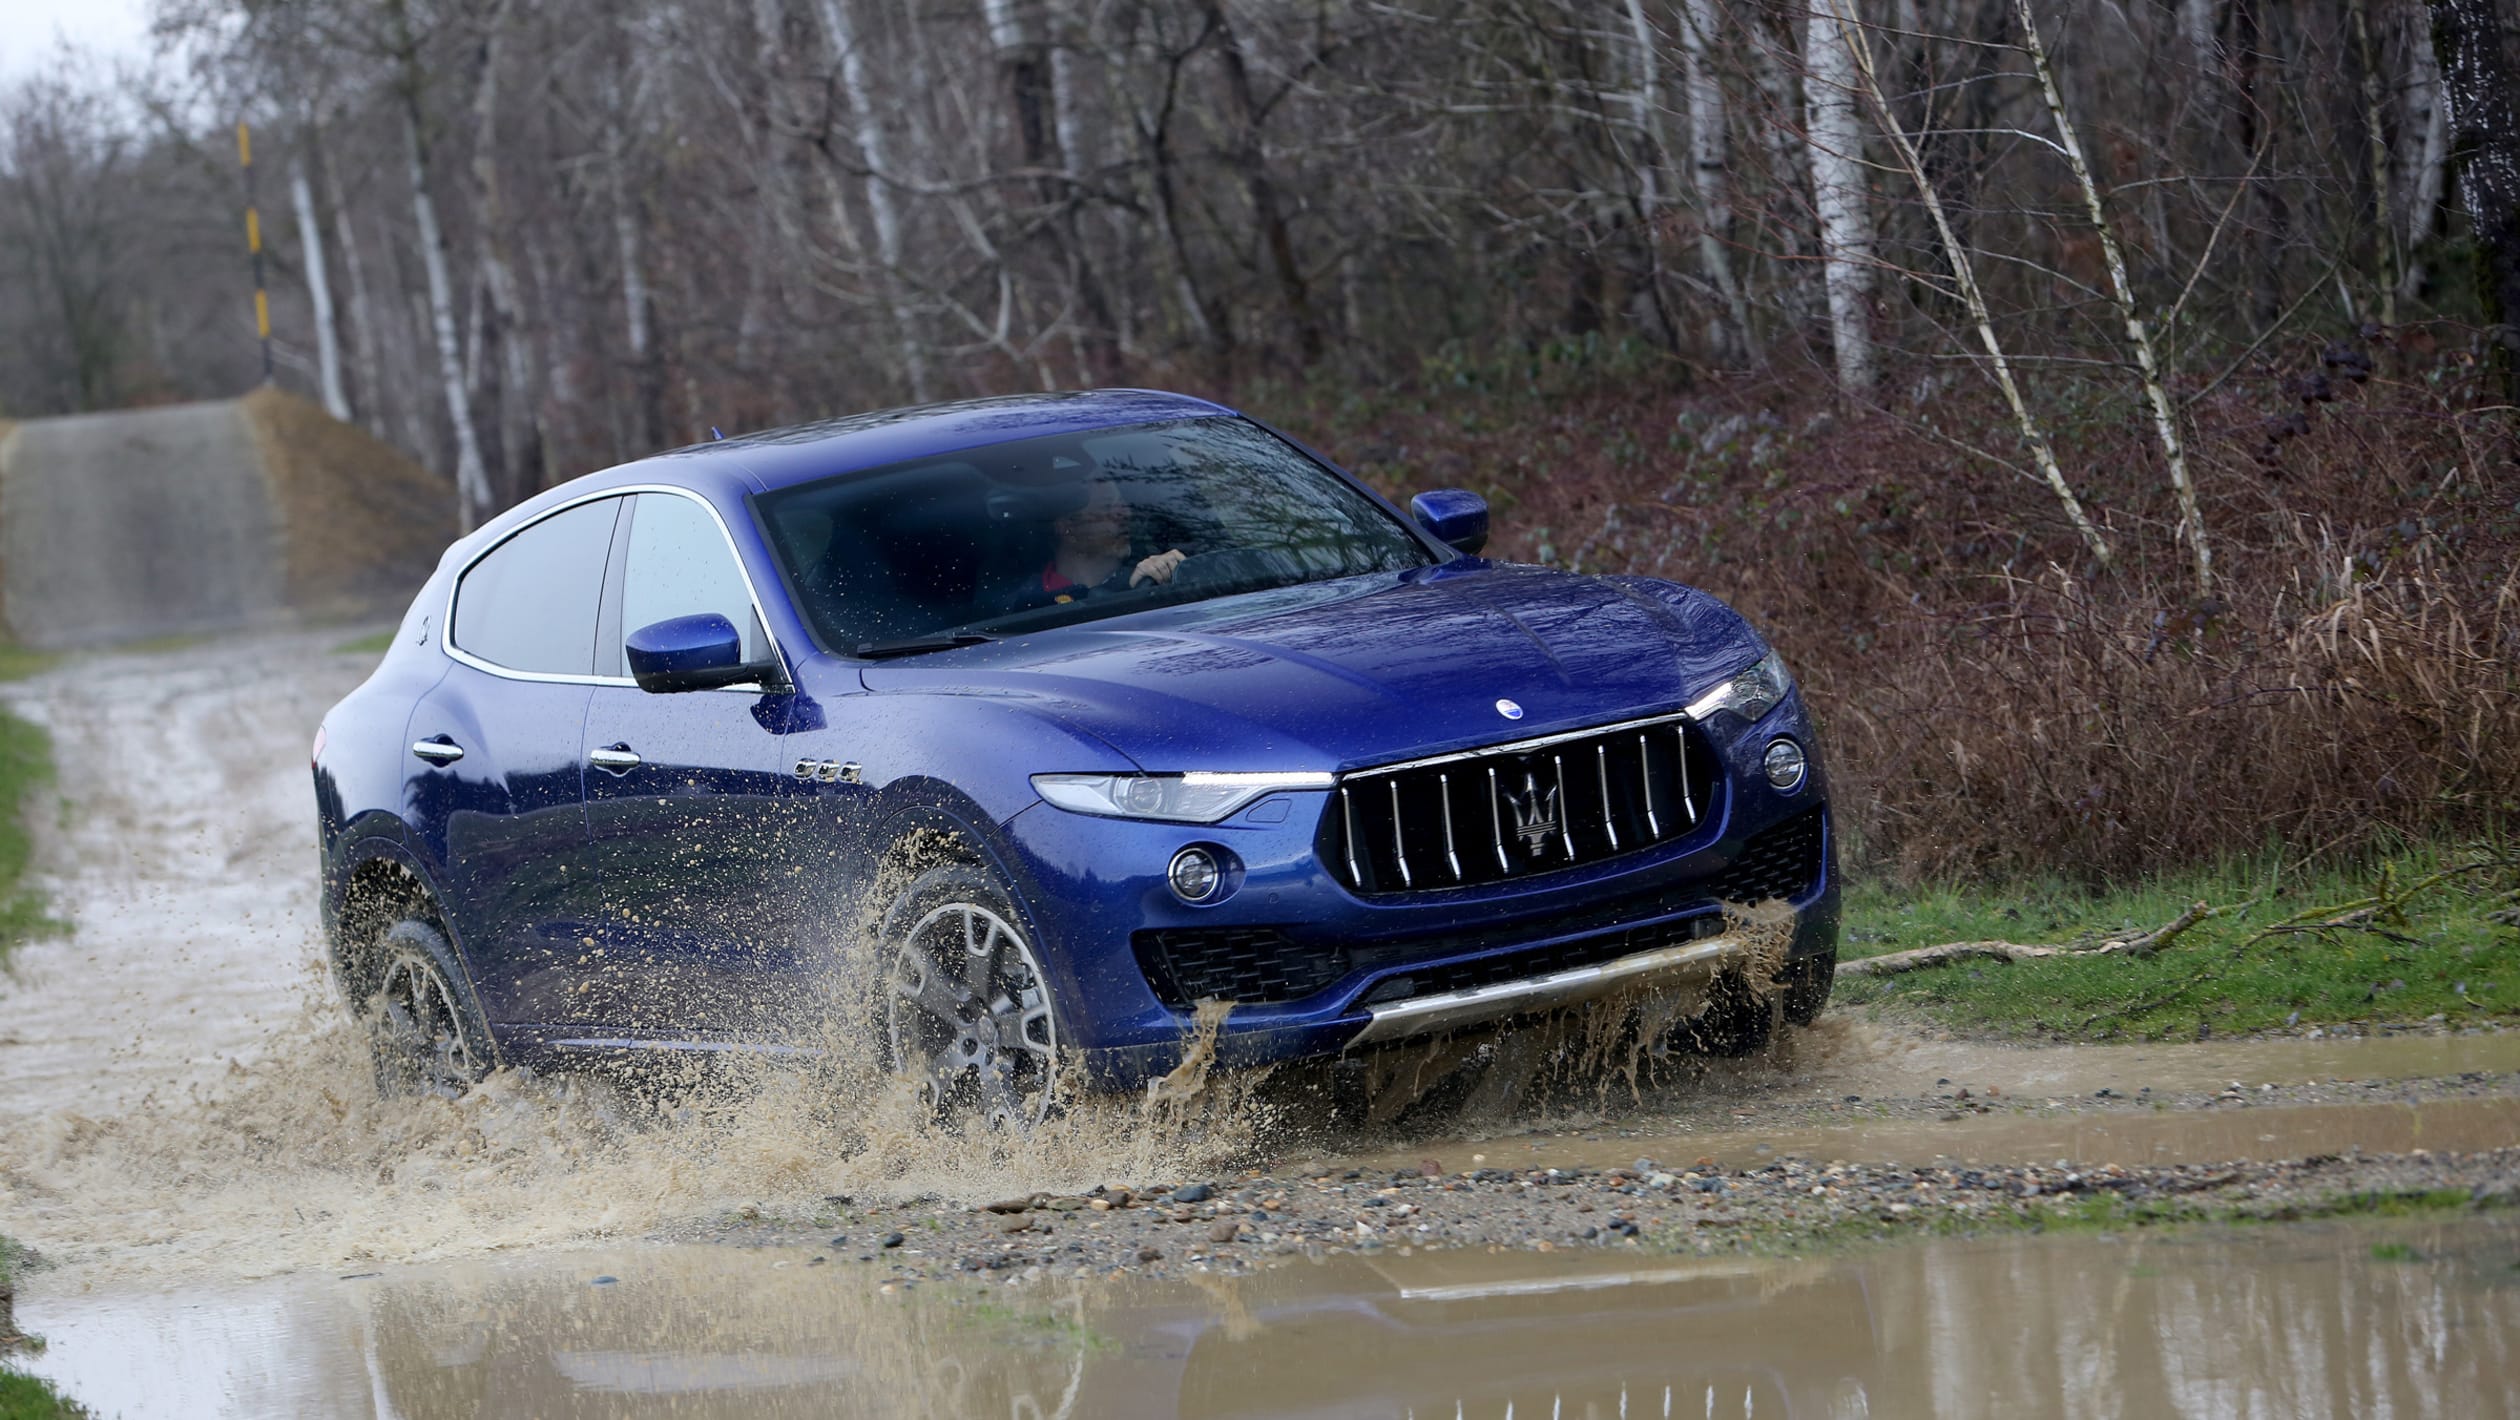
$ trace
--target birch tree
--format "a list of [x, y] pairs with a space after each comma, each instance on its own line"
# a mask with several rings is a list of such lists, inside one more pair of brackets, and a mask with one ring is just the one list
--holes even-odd
[[1747, 304], [1731, 258], [1734, 241], [1728, 104], [1714, 61], [1718, 14], [1717, 0], [1682, 0], [1680, 23], [1692, 174], [1699, 211], [1699, 253], [1706, 276], [1722, 302], [1722, 312], [1713, 326], [1713, 340], [1720, 357], [1734, 362], [1754, 358], [1756, 345]]
[[327, 269], [322, 226], [317, 217], [313, 188], [302, 156], [292, 160], [289, 167], [289, 185], [311, 305], [318, 356], [319, 385], [324, 408], [335, 419], [347, 421], [354, 417], [344, 388], [341, 352]]
[[1852, 0], [1806, 0], [1805, 97], [1813, 190], [1822, 243], [1823, 268], [1838, 381], [1848, 395], [1861, 398], [1873, 391], [1879, 372], [1872, 330], [1875, 236], [1863, 158], [1854, 48], [1858, 41]]
[[904, 289], [905, 238], [903, 221], [894, 190], [895, 166], [884, 121], [886, 106], [877, 101], [866, 44], [851, 10], [852, 0], [816, 0], [816, 10], [839, 66], [840, 82], [851, 112], [851, 135], [864, 171], [864, 200], [875, 235], [878, 285], [890, 321], [901, 370], [913, 398], [922, 403], [934, 397], [925, 350]]
[[2479, 252], [2485, 313], [2512, 398], [2520, 397], [2520, 277], [2520, 112], [2516, 110], [2499, 9], [2493, 0], [2429, 0], [2433, 35], [2442, 70], [2442, 93], [2448, 112], [2451, 150], [2462, 199]]

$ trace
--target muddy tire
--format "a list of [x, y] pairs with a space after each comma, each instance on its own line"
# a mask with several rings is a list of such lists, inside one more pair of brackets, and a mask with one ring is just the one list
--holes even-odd
[[484, 1017], [448, 941], [435, 925], [414, 916], [397, 920], [378, 938], [365, 973], [368, 995], [355, 1004], [367, 1032], [379, 1094], [388, 1097], [431, 1095], [452, 1099], [462, 1095], [494, 1068], [495, 1055]]
[[1696, 1017], [1681, 1020], [1671, 1028], [1669, 1040], [1673, 1047], [1696, 1054], [1728, 1058], [1746, 1056], [1764, 1047], [1773, 1036], [1777, 1012], [1775, 993], [1757, 993], [1739, 972], [1726, 972], [1710, 986], [1705, 1009]]
[[1056, 1104], [1060, 1050], [1058, 1026], [1040, 961], [1008, 896], [983, 869], [967, 863], [946, 863], [921, 873], [895, 900], [880, 926], [876, 1018], [889, 1067], [915, 1080], [936, 1121], [953, 1128], [978, 1123], [990, 1129], [1023, 1132], [1049, 1116]]
[[1837, 953], [1833, 950], [1796, 959], [1790, 963], [1780, 979], [1783, 996], [1783, 1015], [1788, 1022], [1797, 1027], [1806, 1027], [1814, 1023], [1824, 1010], [1832, 991], [1837, 961]]

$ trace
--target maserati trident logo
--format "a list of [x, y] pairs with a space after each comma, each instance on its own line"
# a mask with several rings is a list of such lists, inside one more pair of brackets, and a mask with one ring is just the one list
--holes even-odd
[[1515, 833], [1522, 841], [1528, 854], [1536, 858], [1545, 853], [1550, 838], [1557, 833], [1558, 788], [1552, 787], [1543, 790], [1532, 773], [1526, 772], [1524, 788], [1519, 793], [1509, 788], [1500, 792], [1513, 816]]
[[1515, 700], [1500, 697], [1495, 703], [1495, 708], [1500, 715], [1509, 720], [1520, 720], [1523, 716], [1524, 710]]

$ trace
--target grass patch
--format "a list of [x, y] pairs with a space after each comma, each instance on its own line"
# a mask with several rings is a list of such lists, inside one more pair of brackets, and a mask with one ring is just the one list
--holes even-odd
[[332, 655], [346, 655], [381, 656], [390, 649], [397, 633], [390, 629], [345, 641], [332, 648]]
[[2098, 890], [2054, 879], [1999, 886], [1944, 886], [1903, 894], [1858, 884], [1848, 895], [1842, 951], [1849, 960], [1948, 942], [1998, 940], [2024, 944], [2089, 944], [2157, 929], [2199, 900], [2218, 911], [2150, 958], [2120, 954], [2014, 962], [1968, 961], [1883, 978], [1841, 977], [1839, 1001], [1912, 1012], [1971, 1034], [2018, 1038], [2165, 1038], [2317, 1026], [2520, 1021], [2520, 858], [2508, 843], [2403, 848], [2368, 870], [2287, 868], [2274, 854]]
[[0, 645], [0, 681], [11, 681], [24, 679], [49, 669], [61, 659], [58, 653], [31, 649], [12, 645]]
[[0, 711], [0, 966], [4, 966], [13, 948], [24, 941], [65, 931], [67, 925], [49, 916], [43, 895], [23, 881], [32, 849], [32, 836], [26, 822], [27, 796], [54, 780], [54, 762], [49, 734], [41, 727], [7, 711]]
[[0, 1420], [83, 1420], [92, 1413], [62, 1395], [43, 1379], [0, 1368]]

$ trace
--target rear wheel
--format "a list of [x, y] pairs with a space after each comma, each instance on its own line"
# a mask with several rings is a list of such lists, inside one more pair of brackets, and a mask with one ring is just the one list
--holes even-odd
[[389, 1096], [435, 1095], [455, 1099], [488, 1074], [494, 1062], [486, 1026], [443, 934], [430, 922], [406, 916], [389, 927], [377, 942], [372, 993], [361, 1005], [380, 1093]]
[[940, 1122], [984, 1121], [991, 1128], [1023, 1131], [1047, 1117], [1055, 1101], [1059, 1037], [1045, 977], [1009, 899], [982, 870], [966, 864], [949, 864], [925, 872], [900, 895], [883, 923], [882, 1017], [891, 1066], [917, 1081], [923, 1098]]

